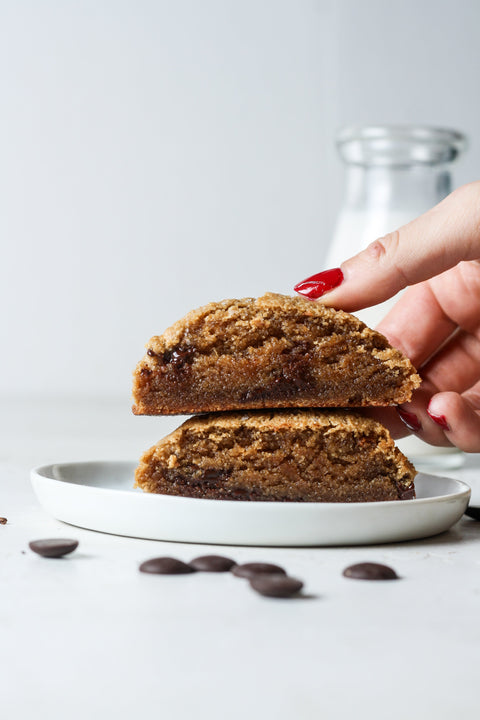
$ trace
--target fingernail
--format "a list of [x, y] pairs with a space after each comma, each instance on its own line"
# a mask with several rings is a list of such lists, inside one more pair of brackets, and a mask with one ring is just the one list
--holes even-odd
[[450, 431], [450, 428], [447, 422], [445, 415], [439, 415], [432, 413], [427, 407], [427, 412], [430, 418], [445, 431]]
[[407, 428], [413, 432], [418, 432], [422, 427], [421, 423], [416, 415], [403, 409], [399, 407], [395, 407], [397, 412]]
[[344, 278], [341, 268], [334, 268], [316, 274], [306, 279], [295, 285], [294, 290], [298, 293], [313, 300], [317, 299], [329, 291], [340, 285]]

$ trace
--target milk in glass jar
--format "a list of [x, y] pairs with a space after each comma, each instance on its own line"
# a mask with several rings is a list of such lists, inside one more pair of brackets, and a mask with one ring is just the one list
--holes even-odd
[[[403, 126], [368, 126], [364, 127], [348, 127], [341, 130], [337, 137], [337, 148], [346, 168], [344, 200], [338, 219], [332, 243], [324, 267], [337, 267], [346, 259], [364, 249], [369, 243], [406, 224], [435, 205], [451, 192], [451, 166], [466, 146], [465, 137], [457, 131], [431, 127]], [[426, 470], [459, 466], [462, 461], [462, 454], [454, 448], [435, 448], [413, 436], [397, 442], [401, 450], [421, 468]], [[373, 329], [398, 299], [398, 295], [387, 302], [354, 313]]]

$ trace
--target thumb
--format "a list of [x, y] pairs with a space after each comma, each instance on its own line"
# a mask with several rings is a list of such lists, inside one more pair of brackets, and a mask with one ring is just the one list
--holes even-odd
[[[380, 303], [395, 295], [402, 289], [433, 277], [453, 267], [463, 260], [473, 260], [480, 257], [480, 182], [475, 182], [458, 189], [429, 211], [403, 227], [373, 242], [362, 252], [342, 263], [341, 270], [327, 271], [311, 277], [295, 286], [295, 291], [312, 299], [322, 298], [324, 303], [350, 312]], [[330, 281], [333, 276], [335, 285]]]

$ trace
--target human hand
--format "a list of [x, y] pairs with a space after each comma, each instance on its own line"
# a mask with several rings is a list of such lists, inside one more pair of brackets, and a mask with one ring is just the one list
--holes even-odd
[[396, 437], [404, 436], [406, 427], [428, 443], [439, 446], [454, 445], [467, 452], [480, 452], [480, 181], [461, 187], [428, 212], [396, 231], [371, 243], [365, 250], [343, 263], [339, 269], [319, 273], [295, 286], [296, 291], [312, 299], [322, 298], [322, 303], [351, 312], [382, 302], [408, 287], [377, 328], [396, 347], [409, 357], [423, 378], [422, 387], [415, 392], [411, 402], [397, 408], [398, 415], [387, 409], [374, 413], [388, 426]]

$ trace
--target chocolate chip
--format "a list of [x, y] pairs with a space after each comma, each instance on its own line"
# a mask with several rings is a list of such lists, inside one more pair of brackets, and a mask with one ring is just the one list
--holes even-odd
[[186, 574], [195, 572], [195, 569], [187, 564], [177, 559], [169, 557], [157, 557], [145, 561], [140, 565], [139, 570], [144, 573], [163, 574]]
[[259, 574], [251, 577], [250, 582], [251, 587], [259, 593], [265, 596], [279, 598], [285, 598], [294, 596], [303, 588], [303, 582], [297, 579], [285, 575], [273, 574]]
[[215, 488], [217, 488], [219, 484], [222, 480], [225, 481], [228, 479], [228, 475], [225, 471], [213, 469], [209, 469], [204, 471], [199, 478], [199, 485]]
[[165, 365], [172, 365], [176, 371], [185, 367], [183, 366], [192, 364], [195, 354], [195, 348], [188, 346], [183, 347], [181, 346], [177, 346], [169, 350], [165, 351], [162, 356], [162, 360]]
[[56, 539], [44, 539], [30, 542], [29, 546], [32, 551], [44, 557], [51, 558], [59, 558], [74, 551], [78, 546], [78, 541], [70, 539]]
[[385, 565], [376, 563], [360, 563], [348, 567], [343, 571], [343, 575], [348, 578], [370, 580], [389, 580], [398, 579], [397, 575], [393, 569]]
[[480, 520], [480, 507], [476, 506], [468, 506], [466, 510], [465, 509], [465, 514], [475, 520]]
[[250, 579], [259, 574], [266, 574], [273, 575], [275, 574], [285, 576], [286, 574], [285, 570], [279, 566], [267, 563], [244, 563], [246, 564], [237, 565], [232, 568], [232, 573], [236, 576]]
[[413, 499], [416, 497], [415, 488], [413, 484], [408, 487], [408, 488], [404, 489], [402, 488], [398, 488], [398, 496], [399, 500], [406, 500]]
[[7, 524], [7, 518], [3, 517], [0, 517], [0, 524], [3, 525]]
[[229, 558], [215, 555], [199, 556], [193, 560], [188, 564], [197, 571], [216, 572], [225, 572], [230, 570], [236, 563]]

